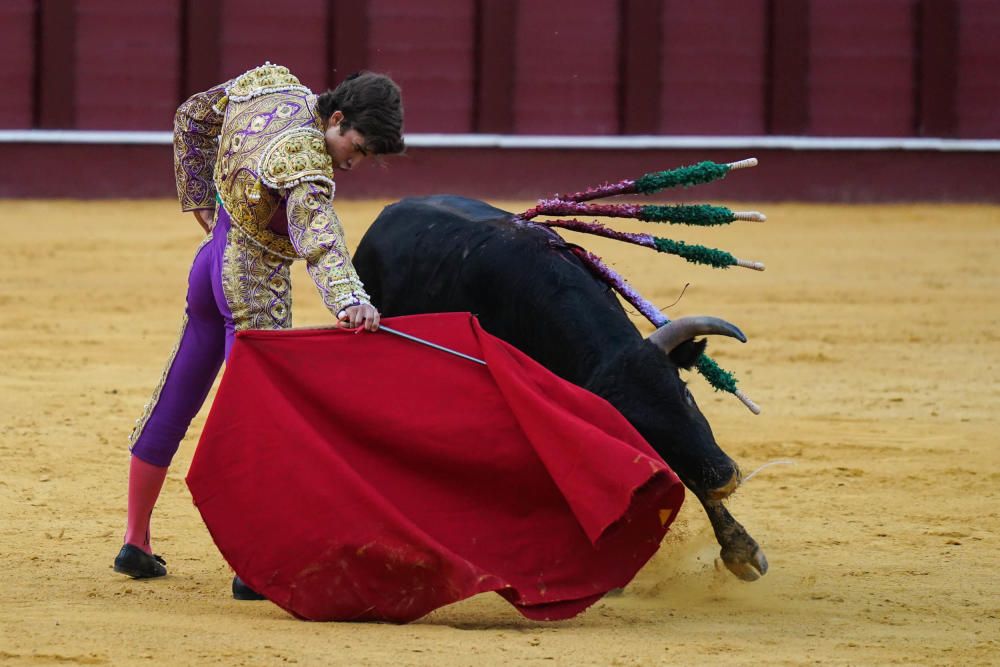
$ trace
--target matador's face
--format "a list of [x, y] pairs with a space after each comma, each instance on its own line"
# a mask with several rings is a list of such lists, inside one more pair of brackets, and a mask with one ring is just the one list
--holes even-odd
[[344, 117], [340, 111], [335, 111], [328, 120], [325, 135], [325, 139], [327, 151], [331, 156], [335, 168], [340, 170], [349, 171], [358, 166], [368, 155], [364, 136], [353, 128], [343, 133], [341, 127]]

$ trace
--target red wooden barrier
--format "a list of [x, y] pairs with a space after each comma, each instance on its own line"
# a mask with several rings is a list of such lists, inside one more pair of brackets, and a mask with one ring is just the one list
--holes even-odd
[[178, 103], [186, 99], [193, 94], [207, 90], [225, 78], [222, 69], [222, 6], [220, 2], [200, 2], [196, 0], [182, 0], [181, 47], [181, 64], [182, 79]]
[[348, 75], [369, 68], [370, 9], [368, 0], [328, 0], [328, 18], [327, 45], [328, 55], [326, 88], [333, 89]]
[[76, 70], [74, 66], [76, 54], [76, 4], [74, 0], [39, 0], [37, 7], [37, 37], [35, 83], [35, 118], [37, 126], [43, 128], [75, 128], [76, 108]]
[[811, 54], [809, 86], [809, 134], [821, 135], [862, 136], [907, 136], [915, 133], [914, 95], [915, 47], [914, 12], [915, 0], [811, 0]]
[[514, 61], [518, 3], [514, 0], [476, 0], [476, 84], [474, 104], [475, 123], [473, 128], [478, 132], [508, 134], [512, 132], [514, 125], [514, 86], [515, 76]]
[[986, 0], [581, 0], [568, 6], [560, 0], [395, 0], [153, 0], [129, 3], [112, 0], [7, 0], [0, 4], [0, 80], [7, 94], [0, 101], [0, 128], [165, 129], [175, 106], [188, 95], [269, 60], [287, 65], [317, 92], [336, 84], [348, 73], [367, 67], [392, 73], [406, 89], [408, 131], [586, 134], [646, 133], [1000, 137], [1000, 39], [1000, 1]]
[[809, 4], [801, 0], [770, 0], [768, 4], [768, 47], [767, 70], [768, 89], [765, 104], [765, 123], [766, 133], [780, 135], [806, 135], [809, 124], [809, 85], [810, 19]]
[[958, 121], [958, 135], [962, 137], [1000, 137], [1000, 60], [1000, 3], [995, 0], [962, 0], [959, 9], [959, 45], [957, 75], [956, 110]]
[[[585, 0], [567, 4], [560, 0], [238, 0], [3, 0], [0, 4], [0, 128], [168, 129], [176, 105], [188, 95], [269, 60], [286, 65], [318, 92], [360, 68], [386, 70], [403, 84], [408, 131], [570, 134], [662, 133], [1000, 137], [1000, 2], [992, 0]], [[995, 152], [863, 151], [757, 151], [769, 164], [761, 177], [724, 191], [727, 197], [880, 201], [906, 199], [996, 201]], [[446, 190], [491, 196], [537, 195], [661, 167], [704, 158], [734, 159], [744, 154], [667, 151], [413, 149], [408, 158], [345, 180], [343, 194], [380, 196]], [[97, 146], [0, 143], [0, 161], [21, 166], [0, 174], [0, 196], [170, 196], [173, 187], [168, 146]], [[81, 172], [78, 165], [100, 156], [100, 167]]]
[[223, 79], [236, 76], [267, 61], [286, 66], [308, 87], [321, 91], [325, 90], [328, 78], [327, 65], [327, 3], [323, 0], [297, 0], [293, 2], [275, 2], [271, 0], [221, 0], [223, 4], [221, 35], [221, 64]]
[[917, 122], [916, 133], [925, 136], [952, 137], [957, 133], [957, 109], [956, 105], [959, 31], [957, 0], [919, 0], [917, 7], [917, 58], [918, 68], [916, 85], [918, 89]]
[[719, 134], [728, 135], [761, 134], [765, 132], [765, 95], [767, 16], [765, 0], [746, 0], [736, 3], [725, 0], [665, 0], [662, 21], [662, 40], [661, 111], [659, 132], [667, 134]]
[[[994, 172], [996, 154], [928, 151], [815, 151], [757, 150], [762, 165], [751, 173], [700, 187], [696, 191], [676, 190], [668, 194], [689, 201], [819, 201], [842, 202], [940, 201], [998, 202]], [[639, 175], [647, 171], [707, 160], [729, 161], [746, 156], [746, 151], [680, 150], [615, 151], [594, 150], [412, 149], [408, 157], [390, 160], [388, 168], [367, 167], [338, 177], [337, 198], [389, 198], [446, 192], [484, 198], [533, 198], [573, 190], [604, 181]], [[0, 162], [19, 165], [17, 169], [0, 170], [0, 197], [73, 198], [175, 197], [170, 146], [99, 146], [55, 144], [0, 144]]]
[[515, 47], [514, 132], [526, 134], [614, 134], [618, 132], [618, 78], [619, 72], [618, 3], [601, 0], [581, 0], [568, 4], [560, 0], [519, 1]]
[[624, 134], [656, 134], [659, 130], [661, 113], [662, 29], [662, 0], [623, 0], [621, 6], [622, 11], [620, 37], [620, 106], [619, 131]]
[[35, 42], [35, 13], [33, 0], [7, 0], [0, 4], [0, 43], [4, 44], [0, 52], [0, 88], [4, 93], [0, 98], [0, 127], [13, 128], [29, 128], [33, 126], [34, 100]]
[[76, 50], [75, 55], [76, 127], [82, 129], [128, 130], [167, 129], [171, 127], [180, 83], [180, 0], [146, 0], [134, 3], [122, 3], [115, 0], [79, 0], [76, 4]]
[[475, 3], [471, 0], [370, 0], [370, 25], [369, 66], [372, 70], [387, 73], [406, 91], [406, 130], [413, 132], [473, 132], [475, 59]]

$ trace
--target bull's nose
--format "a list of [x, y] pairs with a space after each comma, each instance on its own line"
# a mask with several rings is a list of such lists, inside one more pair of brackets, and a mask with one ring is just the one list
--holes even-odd
[[730, 476], [720, 484], [707, 489], [707, 497], [712, 500], [719, 501], [723, 500], [730, 496], [740, 485], [742, 481], [742, 476], [738, 467], [734, 463], [731, 468]]

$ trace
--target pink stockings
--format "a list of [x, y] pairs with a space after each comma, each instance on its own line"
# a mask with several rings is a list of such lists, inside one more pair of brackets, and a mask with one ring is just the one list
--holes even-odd
[[124, 542], [135, 546], [151, 554], [149, 529], [151, 513], [158, 497], [169, 468], [152, 465], [133, 455], [130, 464], [128, 491], [128, 515]]

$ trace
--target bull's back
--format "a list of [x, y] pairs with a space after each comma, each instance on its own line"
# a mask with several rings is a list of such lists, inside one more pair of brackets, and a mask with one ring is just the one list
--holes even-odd
[[503, 307], [507, 294], [518, 289], [526, 274], [537, 275], [547, 253], [547, 231], [515, 223], [513, 215], [478, 200], [448, 195], [405, 199], [384, 209], [362, 239], [353, 261], [375, 304], [386, 316], [468, 310], [481, 315]]
[[386, 316], [439, 312], [469, 311], [477, 315], [484, 329], [512, 344], [568, 380], [581, 384], [603, 351], [621, 349], [624, 341], [639, 336], [607, 286], [595, 278], [558, 236], [546, 228], [518, 221], [510, 213], [476, 200], [453, 196], [410, 198], [386, 208], [369, 229], [359, 246], [353, 262], [379, 311]]

